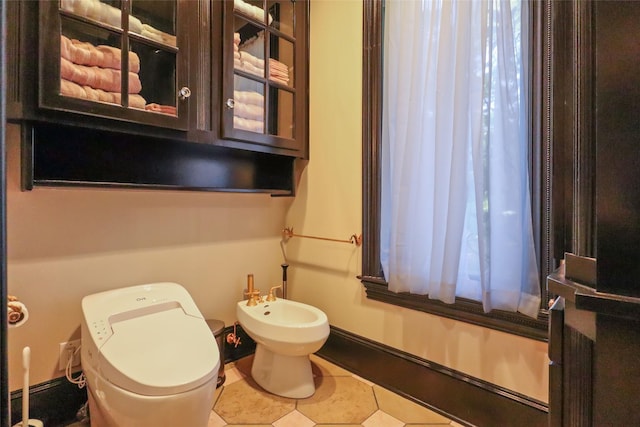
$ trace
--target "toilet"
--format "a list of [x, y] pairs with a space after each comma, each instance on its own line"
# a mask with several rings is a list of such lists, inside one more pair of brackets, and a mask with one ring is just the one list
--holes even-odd
[[318, 308], [306, 304], [284, 299], [248, 305], [248, 301], [237, 302], [236, 313], [237, 319], [244, 330], [256, 343], [256, 347], [251, 374], [256, 383], [270, 393], [289, 398], [305, 398], [315, 394], [315, 388], [309, 355], [319, 350], [329, 337], [329, 325], [327, 315]]
[[155, 283], [117, 289], [86, 296], [82, 301], [81, 348], [81, 364], [87, 381], [91, 427], [137, 427], [141, 426], [170, 427], [181, 426], [206, 427], [211, 411], [221, 361], [216, 341], [203, 317], [188, 292], [177, 283]]

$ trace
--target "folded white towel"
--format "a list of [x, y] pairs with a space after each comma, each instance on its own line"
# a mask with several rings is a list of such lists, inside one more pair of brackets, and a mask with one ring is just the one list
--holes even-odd
[[264, 69], [264, 60], [251, 54], [251, 53], [241, 50], [240, 51], [240, 55], [243, 62], [246, 62], [258, 68]]
[[250, 63], [242, 61], [240, 69], [254, 75], [262, 77], [264, 76], [264, 69], [260, 67], [255, 66]]
[[264, 96], [259, 93], [251, 91], [242, 91], [234, 90], [234, 98], [235, 102], [239, 102], [244, 104], [248, 104], [260, 106], [264, 106]]
[[264, 110], [262, 106], [255, 105], [251, 104], [247, 104], [240, 102], [236, 101], [234, 105], [234, 115], [242, 118], [260, 121], [264, 121]]
[[264, 122], [234, 116], [234, 128], [259, 133], [264, 133]]

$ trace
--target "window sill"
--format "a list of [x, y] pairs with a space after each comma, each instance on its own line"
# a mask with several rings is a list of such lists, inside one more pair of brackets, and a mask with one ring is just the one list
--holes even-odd
[[541, 341], [548, 342], [548, 312], [542, 310], [536, 320], [521, 314], [495, 310], [489, 313], [484, 313], [481, 303], [457, 297], [455, 304], [448, 304], [435, 300], [430, 300], [424, 296], [407, 293], [396, 293], [389, 291], [387, 283], [379, 277], [367, 276], [361, 276], [360, 279], [366, 290], [367, 298], [378, 301], [428, 313], [497, 330]]

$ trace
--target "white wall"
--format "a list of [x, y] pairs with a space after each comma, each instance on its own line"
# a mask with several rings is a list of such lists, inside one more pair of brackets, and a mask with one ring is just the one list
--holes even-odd
[[[317, 305], [326, 312], [332, 325], [474, 376], [546, 402], [548, 385], [546, 343], [536, 341], [367, 299], [362, 285], [356, 277], [361, 272], [361, 250], [351, 245], [293, 238], [286, 247], [290, 268], [290, 298]], [[298, 194], [287, 214], [287, 223], [299, 233], [345, 239], [355, 232], [361, 233], [361, 142], [362, 2], [348, 0], [311, 0], [310, 136], [310, 162], [303, 174]]]
[[292, 198], [275, 198], [262, 194], [242, 194], [159, 191], [40, 188], [30, 192], [21, 192], [19, 182], [19, 129], [11, 125], [8, 129], [8, 183], [7, 187], [8, 291], [27, 305], [31, 318], [22, 327], [9, 329], [9, 372], [10, 390], [20, 389], [22, 379], [21, 354], [23, 346], [30, 346], [32, 351], [31, 385], [65, 375], [58, 368], [58, 343], [80, 337], [81, 300], [84, 295], [119, 287], [161, 281], [173, 281], [181, 284], [189, 291], [205, 317], [223, 320], [228, 327], [235, 322], [235, 301], [242, 299], [242, 289], [246, 287], [246, 274], [255, 274], [256, 287], [264, 289], [280, 281], [280, 265], [283, 259], [280, 243], [284, 217]]

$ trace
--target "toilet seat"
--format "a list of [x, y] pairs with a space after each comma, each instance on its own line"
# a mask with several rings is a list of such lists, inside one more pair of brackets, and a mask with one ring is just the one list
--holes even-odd
[[217, 376], [218, 365], [220, 357], [217, 347], [211, 345], [211, 333], [205, 322], [200, 318], [187, 314], [180, 306], [170, 305], [161, 310], [137, 316], [126, 313], [120, 313], [109, 318], [110, 330], [109, 335], [99, 348], [99, 356], [96, 361], [98, 370], [104, 379], [117, 386], [134, 393], [150, 396], [177, 394], [199, 387]]

